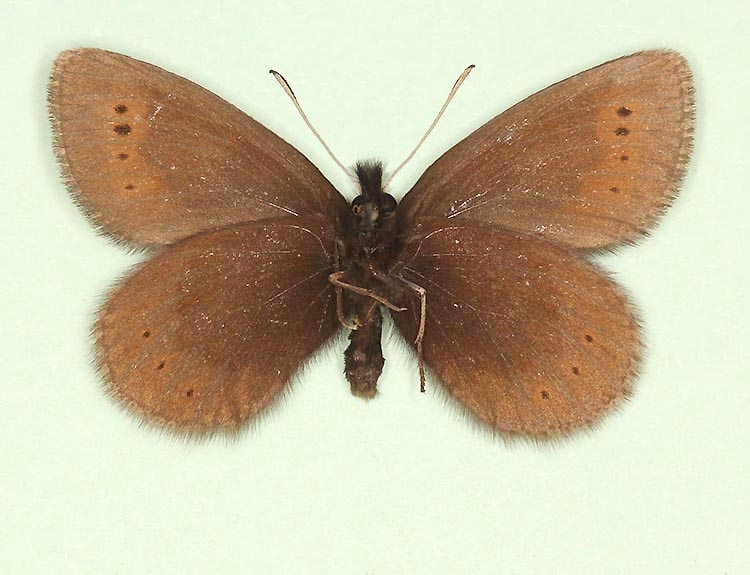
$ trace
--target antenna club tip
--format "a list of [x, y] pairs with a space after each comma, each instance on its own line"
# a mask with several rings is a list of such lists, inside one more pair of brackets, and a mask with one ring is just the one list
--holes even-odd
[[270, 68], [269, 73], [273, 75], [276, 80], [281, 84], [284, 89], [290, 96], [294, 101], [295, 97], [294, 93], [291, 88], [291, 87], [282, 74]]

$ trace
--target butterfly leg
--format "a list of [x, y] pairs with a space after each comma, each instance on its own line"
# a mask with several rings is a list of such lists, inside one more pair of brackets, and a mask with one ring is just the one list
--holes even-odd
[[377, 383], [385, 361], [383, 357], [380, 343], [382, 324], [381, 304], [397, 311], [403, 310], [390, 301], [371, 290], [344, 281], [346, 271], [336, 271], [329, 275], [329, 280], [340, 294], [338, 302], [342, 302], [344, 290], [357, 295], [353, 297], [352, 304], [355, 310], [354, 318], [351, 322], [346, 319], [343, 312], [343, 304], [339, 304], [339, 320], [343, 325], [351, 330], [349, 336], [350, 344], [345, 352], [345, 374], [354, 395], [367, 399], [374, 397], [377, 390]]
[[335, 287], [344, 289], [372, 299], [394, 311], [406, 311], [407, 308], [396, 305], [384, 297], [381, 296], [372, 290], [351, 284], [346, 282], [341, 279], [345, 274], [343, 270], [329, 275], [329, 280]]
[[[384, 273], [372, 267], [371, 266], [370, 271], [373, 277], [383, 282], [386, 286], [390, 286], [392, 292], [398, 293], [402, 290], [395, 288], [393, 280], [395, 278], [409, 289], [417, 294], [420, 300], [420, 319], [418, 331], [415, 341], [418, 357], [418, 365], [420, 377], [420, 391], [425, 393], [426, 382], [422, 342], [424, 337], [426, 320], [426, 289], [406, 279], [399, 273], [400, 268], [396, 267], [392, 268], [388, 273]], [[395, 311], [405, 311], [409, 308], [401, 307], [399, 308], [389, 307]]]
[[414, 342], [417, 348], [419, 375], [420, 373], [420, 391], [425, 393], [425, 372], [423, 352], [422, 342], [424, 337], [426, 320], [426, 289], [406, 279], [400, 275], [396, 275], [396, 277], [419, 296], [420, 300], [420, 321], [417, 335]]
[[345, 317], [343, 306], [343, 290], [342, 286], [335, 283], [330, 277], [338, 275], [339, 279], [344, 273], [341, 269], [341, 265], [340, 261], [341, 257], [341, 251], [343, 251], [343, 243], [337, 239], [334, 245], [333, 261], [335, 272], [329, 276], [329, 281], [334, 284], [336, 297], [336, 307], [339, 323], [344, 327], [351, 330], [355, 330], [360, 326], [355, 322], [351, 322]]
[[364, 314], [361, 320], [357, 320], [362, 324], [366, 324], [370, 322], [373, 315], [379, 304], [380, 305], [378, 301], [373, 300], [367, 310]]
[[352, 331], [349, 336], [350, 344], [345, 352], [345, 373], [353, 394], [366, 399], [374, 397], [377, 389], [377, 381], [381, 373], [385, 361], [382, 355], [381, 344], [382, 316], [380, 305], [383, 305], [395, 311], [406, 311], [384, 296], [379, 295], [374, 291], [345, 281], [345, 271], [336, 271], [329, 276], [329, 281], [338, 289], [345, 290], [353, 294], [352, 302], [355, 312]]

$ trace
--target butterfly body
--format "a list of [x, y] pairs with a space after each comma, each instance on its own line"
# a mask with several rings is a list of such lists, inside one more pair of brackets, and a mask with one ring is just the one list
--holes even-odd
[[343, 325], [351, 329], [349, 346], [345, 352], [345, 374], [355, 395], [366, 398], [372, 398], [376, 392], [376, 385], [384, 364], [381, 346], [382, 317], [381, 302], [388, 302], [392, 309], [403, 309], [409, 294], [407, 286], [393, 271], [400, 245], [396, 214], [397, 202], [392, 196], [384, 191], [382, 185], [383, 168], [379, 162], [360, 162], [354, 167], [361, 193], [351, 203], [351, 225], [348, 238], [337, 240], [337, 249], [340, 253], [335, 266], [334, 280], [339, 288], [336, 296], [342, 299], [341, 305], [343, 313], [349, 319], [341, 318]]
[[305, 361], [343, 328], [350, 330], [343, 368], [355, 396], [374, 397], [384, 362], [380, 343], [384, 309], [389, 311], [398, 331], [416, 353], [423, 388], [428, 368], [433, 380], [475, 420], [506, 437], [554, 438], [593, 426], [631, 395], [641, 356], [640, 330], [634, 310], [623, 290], [589, 259], [586, 252], [635, 242], [654, 226], [677, 193], [691, 151], [695, 104], [690, 71], [684, 58], [669, 50], [644, 51], [603, 64], [543, 89], [487, 122], [436, 160], [398, 204], [382, 187], [382, 165], [364, 162], [355, 169], [361, 193], [350, 204], [299, 151], [243, 112], [197, 84], [145, 62], [100, 49], [67, 50], [56, 59], [48, 91], [56, 154], [71, 195], [95, 226], [120, 243], [154, 252], [114, 287], [98, 314], [94, 329], [97, 365], [107, 392], [139, 418], [185, 436], [235, 435], [281, 396]]

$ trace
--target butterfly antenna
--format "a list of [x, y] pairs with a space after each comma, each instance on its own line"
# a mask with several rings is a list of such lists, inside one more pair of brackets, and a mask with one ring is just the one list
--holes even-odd
[[384, 191], [394, 177], [413, 157], [431, 133], [446, 110], [448, 106], [456, 94], [461, 85], [475, 66], [471, 64], [463, 71], [454, 84], [446, 100], [430, 126], [411, 152], [401, 164], [391, 173], [383, 186]]
[[311, 123], [302, 108], [290, 85], [280, 73], [274, 70], [268, 70], [279, 83], [289, 97], [304, 121], [308, 127], [324, 148], [329, 155], [334, 161], [347, 175], [354, 183], [359, 188], [359, 182], [353, 175], [349, 169], [340, 162], [318, 132]]

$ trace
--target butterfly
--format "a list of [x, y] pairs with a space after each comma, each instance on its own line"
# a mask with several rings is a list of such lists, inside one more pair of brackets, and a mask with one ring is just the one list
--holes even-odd
[[56, 155], [71, 196], [102, 233], [131, 248], [151, 248], [152, 255], [116, 285], [99, 311], [94, 328], [97, 365], [108, 394], [143, 420], [185, 436], [234, 435], [276, 401], [305, 361], [342, 329], [350, 334], [343, 367], [353, 395], [373, 398], [384, 363], [380, 338], [385, 313], [416, 353], [422, 386], [427, 375], [477, 421], [503, 436], [549, 439], [593, 426], [631, 394], [641, 354], [638, 320], [623, 290], [588, 258], [591, 253], [634, 242], [653, 228], [678, 191], [692, 148], [694, 101], [690, 69], [683, 56], [668, 50], [644, 51], [600, 65], [540, 91], [487, 122], [436, 160], [399, 202], [383, 188], [383, 164], [369, 161], [354, 166], [359, 194], [349, 203], [302, 153], [237, 108], [189, 80], [130, 57], [97, 49], [64, 51], [54, 62], [48, 97]]

